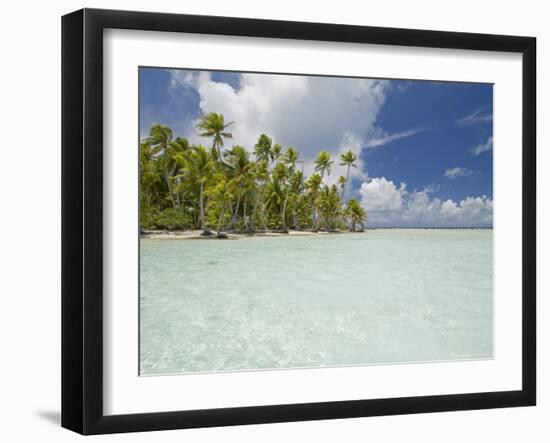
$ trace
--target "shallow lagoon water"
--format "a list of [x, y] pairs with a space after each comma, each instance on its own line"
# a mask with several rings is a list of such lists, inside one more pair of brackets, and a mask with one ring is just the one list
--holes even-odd
[[142, 239], [140, 268], [140, 370], [142, 375], [394, 363], [492, 358], [493, 354], [492, 230], [476, 229], [379, 229], [360, 234], [278, 237], [255, 237], [221, 241], [214, 240]]

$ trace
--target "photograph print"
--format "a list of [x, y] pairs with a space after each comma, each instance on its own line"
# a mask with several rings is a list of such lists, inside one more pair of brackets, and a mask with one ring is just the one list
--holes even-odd
[[493, 230], [493, 84], [483, 83], [343, 77], [279, 73], [261, 73], [154, 67], [139, 67], [139, 249], [139, 371], [141, 376], [239, 371], [251, 371], [494, 359]]

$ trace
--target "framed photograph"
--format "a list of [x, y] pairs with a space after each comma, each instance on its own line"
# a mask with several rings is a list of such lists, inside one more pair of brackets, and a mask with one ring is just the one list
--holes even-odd
[[536, 277], [535, 38], [217, 17], [83, 9], [62, 17], [62, 426], [83, 434], [94, 434], [536, 405]]

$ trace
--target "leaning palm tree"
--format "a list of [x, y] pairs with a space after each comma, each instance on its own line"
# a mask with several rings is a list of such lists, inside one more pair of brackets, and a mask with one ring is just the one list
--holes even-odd
[[330, 158], [330, 154], [326, 151], [321, 151], [318, 156], [314, 162], [315, 166], [315, 171], [320, 173], [322, 180], [324, 177], [325, 173], [327, 173], [327, 176], [330, 175], [331, 167], [334, 162]]
[[170, 162], [169, 147], [172, 141], [173, 133], [171, 129], [167, 126], [159, 124], [156, 124], [151, 127], [149, 136], [145, 140], [146, 143], [151, 146], [153, 155], [162, 155], [163, 163], [164, 177], [168, 190], [169, 197], [174, 209], [178, 208], [173, 194], [172, 183], [172, 178], [170, 169]]
[[356, 163], [358, 157], [353, 151], [349, 150], [347, 152], [343, 153], [340, 157], [341, 162], [340, 163], [341, 166], [346, 166], [347, 168], [345, 183], [342, 188], [342, 193], [341, 198], [344, 202], [344, 197], [345, 189], [349, 181], [350, 168], [352, 167], [357, 168]]
[[152, 207], [152, 193], [151, 189], [154, 184], [159, 181], [159, 177], [157, 173], [157, 168], [151, 147], [148, 143], [142, 142], [140, 145], [140, 160], [139, 164], [140, 172], [140, 196], [146, 200], [148, 207]]
[[190, 149], [189, 142], [185, 138], [178, 137], [169, 143], [168, 148], [170, 167], [168, 173], [170, 184], [172, 200], [177, 208], [181, 208], [182, 206], [179, 189], [178, 175], [178, 170], [185, 166], [186, 162], [186, 158]]
[[212, 147], [216, 152], [218, 162], [222, 163], [221, 149], [224, 145], [224, 138], [232, 138], [232, 134], [225, 130], [234, 123], [232, 122], [225, 123], [223, 114], [219, 114], [212, 112], [202, 116], [197, 126], [200, 131], [201, 129], [200, 136], [205, 137], [213, 137], [213, 143]]
[[198, 182], [200, 190], [199, 195], [200, 222], [203, 232], [201, 235], [207, 236], [212, 234], [206, 225], [205, 214], [205, 190], [206, 184], [210, 177], [214, 169], [211, 158], [206, 149], [200, 145], [193, 149], [192, 153], [189, 156], [189, 160], [186, 167], [184, 169], [185, 172], [192, 176], [195, 181]]
[[[241, 146], [235, 145], [230, 151], [226, 151], [227, 164], [231, 169], [230, 173], [232, 177], [229, 183], [231, 187], [235, 189], [234, 193], [236, 194], [237, 198], [236, 206], [230, 223], [230, 228], [234, 228], [239, 212], [241, 200], [245, 196], [253, 178], [253, 172], [252, 163], [250, 162], [249, 153], [247, 149]], [[243, 224], [247, 224], [245, 215], [243, 217]], [[246, 200], [243, 204], [244, 211], [246, 211]]]

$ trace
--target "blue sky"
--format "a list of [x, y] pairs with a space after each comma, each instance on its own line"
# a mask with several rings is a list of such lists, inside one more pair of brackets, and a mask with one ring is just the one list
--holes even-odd
[[[492, 140], [493, 86], [488, 84], [366, 79], [197, 71], [154, 68], [140, 68], [140, 135], [144, 137], [153, 123], [169, 124], [177, 135], [187, 137], [191, 142], [209, 145], [210, 141], [199, 137], [195, 127], [196, 121], [202, 113], [213, 112], [223, 113], [227, 121], [235, 121], [231, 129], [235, 138], [227, 144], [242, 144], [251, 150], [259, 135], [264, 132], [283, 145], [296, 147], [305, 163], [305, 173], [311, 173], [314, 156], [321, 150], [328, 150], [336, 160], [344, 150], [351, 149], [360, 156], [359, 168], [354, 170], [348, 194], [359, 199], [368, 212], [370, 226], [432, 226], [437, 227], [492, 226], [493, 201]], [[328, 182], [334, 181], [345, 172], [336, 162]]]

